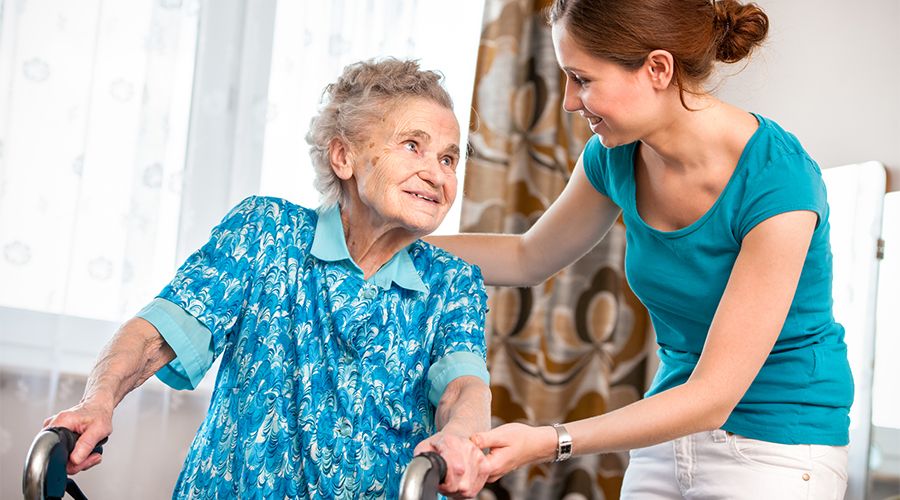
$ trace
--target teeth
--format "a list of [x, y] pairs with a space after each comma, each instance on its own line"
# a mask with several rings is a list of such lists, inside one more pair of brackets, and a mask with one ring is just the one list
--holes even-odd
[[417, 197], [431, 202], [436, 202], [435, 200], [428, 198], [424, 196], [417, 194], [413, 194]]

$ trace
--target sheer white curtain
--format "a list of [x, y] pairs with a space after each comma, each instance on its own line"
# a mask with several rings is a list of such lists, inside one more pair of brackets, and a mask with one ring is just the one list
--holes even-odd
[[[418, 59], [423, 68], [443, 72], [445, 85], [454, 100], [455, 111], [462, 130], [462, 142], [466, 140], [484, 1], [438, 2], [427, 0], [379, 0], [289, 1], [278, 2], [275, 25], [268, 99], [261, 185], [261, 193], [288, 198], [310, 208], [318, 205], [318, 194], [312, 186], [313, 173], [308, 158], [308, 146], [304, 138], [311, 118], [316, 112], [323, 88], [337, 77], [345, 65], [364, 59], [387, 56]], [[438, 232], [458, 233], [461, 192], [456, 203]], [[461, 187], [465, 169], [462, 161], [458, 171]]]
[[[178, 0], [145, 0], [124, 2], [112, 0], [18, 0], [0, 2], [0, 409], [0, 498], [21, 496], [21, 471], [27, 448], [46, 415], [77, 403], [84, 388], [84, 375], [102, 344], [122, 320], [131, 315], [158, 291], [175, 266], [175, 251], [198, 27], [198, 3]], [[116, 498], [142, 479], [124, 473], [137, 464], [166, 467], [159, 459], [129, 460], [140, 449], [132, 444], [142, 437], [135, 424], [154, 412], [146, 428], [153, 434], [167, 431], [167, 422], [180, 414], [171, 411], [173, 400], [158, 389], [139, 392], [118, 414], [110, 456], [118, 465], [87, 476], [86, 490], [98, 498]]]
[[0, 306], [116, 321], [130, 313], [161, 285], [157, 277], [171, 269], [177, 225], [197, 23], [196, 9], [177, 0], [126, 2], [96, 0], [31, 0], [4, 2], [0, 46], [0, 183], [0, 284]]

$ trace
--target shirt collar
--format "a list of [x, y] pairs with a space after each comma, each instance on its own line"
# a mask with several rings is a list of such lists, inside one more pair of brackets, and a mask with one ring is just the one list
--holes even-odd
[[[311, 250], [311, 254], [322, 261], [335, 262], [347, 260], [355, 271], [362, 275], [362, 271], [352, 259], [346, 245], [339, 207], [335, 206], [319, 210], [319, 215]], [[422, 292], [426, 292], [427, 288], [422, 280], [411, 259], [407, 247], [399, 251], [371, 277], [368, 281], [386, 290], [394, 283], [403, 288]]]

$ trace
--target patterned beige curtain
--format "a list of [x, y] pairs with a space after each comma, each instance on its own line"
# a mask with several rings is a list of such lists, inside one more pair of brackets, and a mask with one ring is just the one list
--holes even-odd
[[[488, 359], [492, 380], [494, 426], [511, 421], [541, 424], [585, 418], [626, 405], [640, 398], [645, 386], [648, 320], [645, 310], [624, 283], [624, 228], [618, 224], [592, 252], [542, 285], [531, 288], [496, 288], [489, 290]], [[461, 221], [462, 231], [522, 233], [537, 219], [562, 190], [590, 132], [583, 120], [561, 109], [564, 78], [556, 63], [544, 11], [550, 0], [487, 0], [474, 92], [471, 143], [473, 153], [468, 162]], [[511, 473], [481, 493], [482, 498], [598, 499], [618, 497], [627, 453], [583, 457], [561, 464], [540, 464]]]

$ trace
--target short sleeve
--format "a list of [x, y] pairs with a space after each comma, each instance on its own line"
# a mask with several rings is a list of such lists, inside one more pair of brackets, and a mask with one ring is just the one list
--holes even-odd
[[157, 372], [157, 377], [173, 389], [195, 389], [211, 366], [214, 359], [214, 354], [209, 330], [195, 318], [176, 305], [164, 299], [156, 298], [136, 315], [152, 324], [175, 352], [176, 358]]
[[740, 241], [755, 227], [761, 222], [778, 214], [793, 211], [812, 211], [818, 215], [817, 225], [827, 218], [827, 201], [825, 187], [819, 168], [808, 156], [801, 154], [783, 156], [771, 161], [758, 171], [750, 175], [747, 180], [747, 186], [737, 221], [737, 236]]
[[469, 375], [480, 377], [487, 385], [489, 378], [486, 363], [486, 348], [484, 330], [487, 308], [487, 297], [485, 292], [482, 274], [477, 267], [469, 265], [461, 266], [453, 279], [432, 347], [431, 358], [431, 366], [427, 375], [428, 398], [436, 407], [447, 385], [456, 378]]
[[[272, 231], [272, 212], [279, 207], [269, 199], [251, 196], [235, 206], [213, 230], [207, 243], [186, 259], [171, 282], [163, 288], [158, 297], [176, 306], [197, 320], [212, 335], [209, 345], [212, 349], [213, 359], [221, 354], [231, 340], [231, 333], [241, 312], [245, 308], [247, 292], [253, 281], [252, 276], [266, 240], [265, 235]], [[194, 344], [190, 339], [175, 337], [184, 335], [184, 330], [180, 332], [174, 328], [165, 328], [165, 323], [157, 319], [156, 329], [164, 328], [160, 332], [171, 346]], [[175, 359], [185, 367], [185, 359]], [[173, 365], [167, 369], [178, 368]]]
[[606, 183], [609, 178], [609, 174], [605, 170], [609, 163], [603, 161], [605, 149], [600, 142], [598, 136], [594, 135], [587, 141], [582, 153], [582, 163], [584, 167], [587, 178], [595, 189], [605, 196], [609, 197], [610, 190]]

